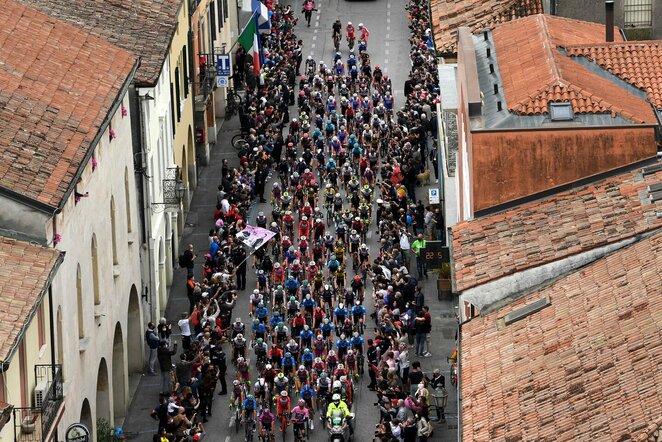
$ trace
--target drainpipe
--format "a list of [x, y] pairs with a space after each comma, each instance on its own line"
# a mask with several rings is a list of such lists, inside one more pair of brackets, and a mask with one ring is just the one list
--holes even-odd
[[152, 306], [153, 308], [154, 277], [152, 258], [153, 247], [151, 239], [151, 205], [149, 188], [146, 177], [147, 169], [146, 150], [147, 142], [145, 132], [145, 125], [143, 109], [143, 100], [139, 94], [138, 89], [135, 89], [135, 103], [137, 111], [136, 115], [140, 132], [139, 139], [140, 148], [139, 152], [141, 165], [140, 181], [141, 179], [140, 193], [142, 205], [143, 223], [144, 236], [143, 240], [146, 247], [148, 278], [147, 284], [143, 283], [143, 292], [140, 297], [149, 304], [150, 320], [153, 318]]

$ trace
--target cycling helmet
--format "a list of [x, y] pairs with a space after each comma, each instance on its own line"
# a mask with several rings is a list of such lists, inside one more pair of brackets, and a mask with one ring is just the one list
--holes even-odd
[[288, 392], [285, 390], [283, 390], [280, 394], [281, 396], [286, 397], [288, 396]]

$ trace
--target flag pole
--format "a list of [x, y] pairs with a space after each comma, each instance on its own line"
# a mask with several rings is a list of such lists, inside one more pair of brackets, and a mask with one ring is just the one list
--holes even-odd
[[[228, 51], [228, 53], [232, 53], [233, 48], [236, 46], [239, 41], [239, 37], [241, 36], [243, 32], [252, 20], [257, 20], [256, 15], [260, 12], [259, 9], [258, 9], [253, 12], [253, 13], [251, 17], [247, 22], [245, 26], [242, 29], [237, 38], [232, 45]], [[256, 31], [259, 35], [259, 29], [256, 28]]]

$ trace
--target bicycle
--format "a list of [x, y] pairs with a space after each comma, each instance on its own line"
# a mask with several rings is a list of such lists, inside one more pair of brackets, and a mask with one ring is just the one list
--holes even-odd
[[307, 436], [307, 423], [305, 419], [303, 421], [299, 422], [293, 422], [293, 428], [294, 438], [295, 442], [304, 442]]
[[250, 442], [252, 442], [254, 433], [255, 431], [255, 420], [251, 418], [246, 422], [245, 423], [245, 441]]
[[235, 91], [231, 88], [228, 88], [227, 93], [226, 99], [225, 114], [225, 118], [229, 119], [233, 116], [238, 113], [242, 104], [242, 99], [240, 95]]
[[335, 51], [338, 52], [340, 47], [340, 45], [341, 37], [339, 33], [337, 33], [333, 35], [333, 40]]

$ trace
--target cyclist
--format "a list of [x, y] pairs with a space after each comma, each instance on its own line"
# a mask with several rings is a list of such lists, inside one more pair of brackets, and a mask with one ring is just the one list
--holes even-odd
[[260, 426], [259, 431], [263, 436], [263, 440], [271, 440], [267, 437], [273, 435], [274, 430], [273, 426], [275, 418], [269, 407], [264, 407], [259, 417], [259, 422]]
[[299, 431], [303, 434], [305, 434], [305, 425], [308, 420], [310, 416], [309, 411], [306, 406], [306, 401], [302, 399], [298, 400], [298, 405], [291, 410], [291, 414], [293, 425], [293, 429], [296, 435], [297, 431]]
[[[277, 406], [276, 409], [277, 413], [276, 414], [278, 419], [282, 419], [283, 417], [287, 418], [290, 410], [291, 401], [287, 391], [283, 390], [280, 394], [276, 402]], [[286, 428], [282, 423], [280, 428], [281, 432], [285, 432]]]
[[342, 26], [340, 19], [336, 19], [336, 20], [332, 25], [332, 36], [334, 39], [341, 36]]
[[346, 29], [347, 39], [350, 52], [353, 49], [355, 41], [355, 29], [352, 23], [353, 22], [348, 22], [346, 26]]
[[277, 394], [282, 396], [284, 392], [286, 397], [287, 394], [287, 390], [289, 385], [289, 379], [283, 374], [285, 373], [278, 373], [278, 374], [274, 380], [274, 390]]
[[243, 402], [244, 420], [245, 421], [255, 420], [256, 418], [257, 403], [254, 396], [252, 394], [248, 394]]
[[310, 23], [312, 15], [312, 11], [317, 9], [315, 7], [315, 2], [312, 0], [305, 0], [302, 10], [303, 13], [307, 23], [307, 27], [310, 27]]

